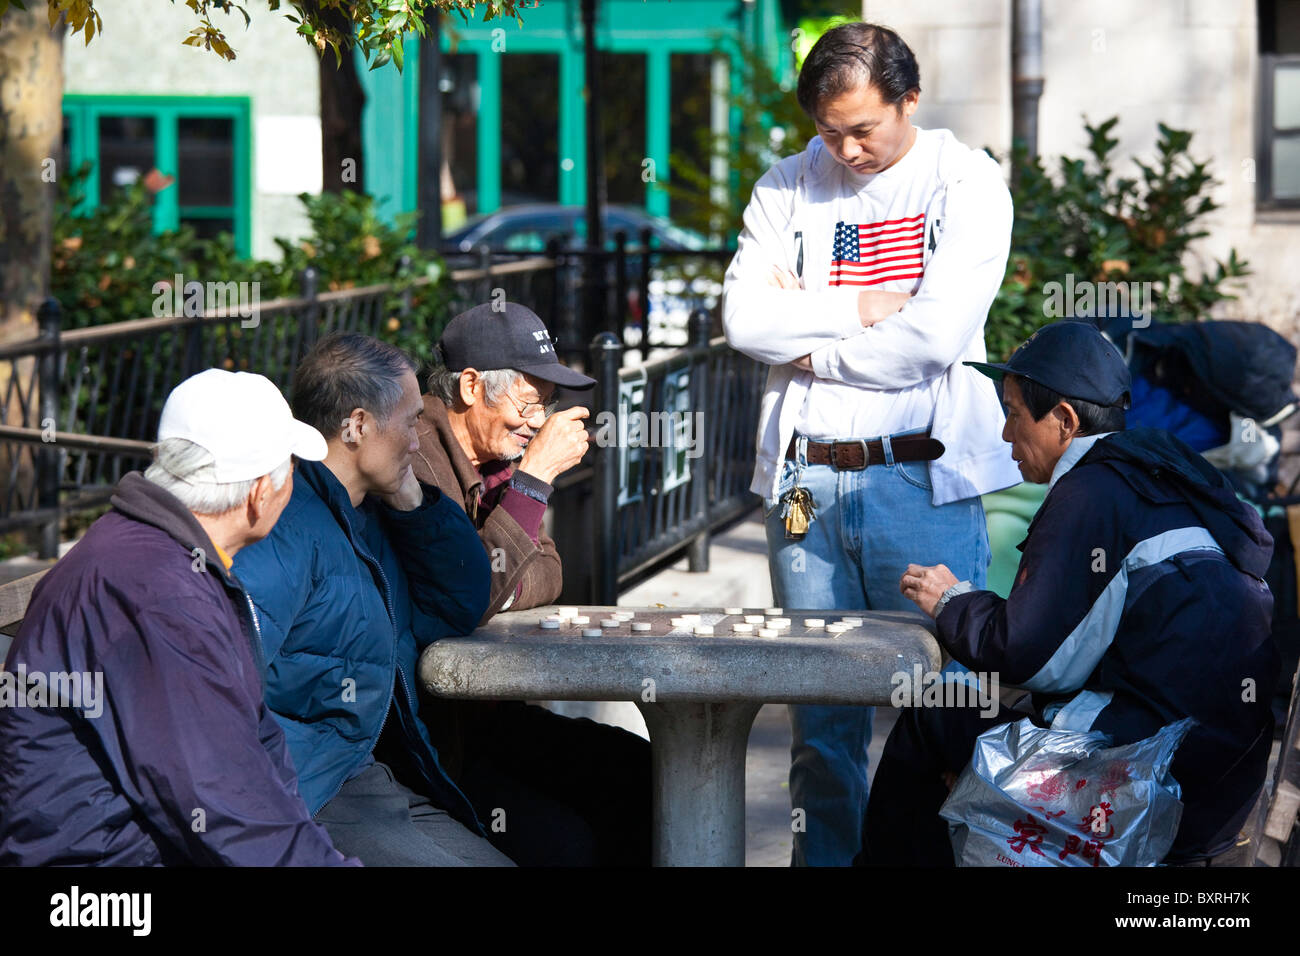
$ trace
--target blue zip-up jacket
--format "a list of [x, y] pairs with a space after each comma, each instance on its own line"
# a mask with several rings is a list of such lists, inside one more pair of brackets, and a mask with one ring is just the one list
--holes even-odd
[[257, 621], [239, 582], [226, 571], [203, 527], [177, 498], [135, 472], [120, 480], [109, 511], [38, 584], [8, 658], [6, 678], [57, 673], [93, 675], [100, 686], [71, 706], [39, 706], [0, 695], [0, 865], [357, 865], [334, 849], [325, 830], [313, 820], [300, 796], [281, 729], [263, 703], [261, 646], [254, 635]]
[[999, 672], [1002, 683], [1030, 689], [1039, 714], [1059, 729], [1104, 731], [1118, 746], [1148, 737], [1164, 726], [1190, 715], [1198, 722], [1179, 747], [1170, 771], [1182, 788], [1184, 815], [1167, 863], [1210, 857], [1229, 848], [1252, 807], [1265, 775], [1274, 730], [1270, 705], [1280, 658], [1271, 635], [1272, 594], [1263, 580], [1274, 544], [1254, 509], [1238, 500], [1225, 478], [1185, 444], [1162, 430], [1138, 428], [1103, 437], [1052, 487], [1029, 529], [1015, 583], [1006, 600], [986, 590], [954, 596], [937, 617], [938, 638], [958, 661], [976, 671]]
[[[339, 792], [345, 781], [367, 766], [391, 708], [407, 743], [412, 761], [436, 804], [478, 833], [484, 832], [468, 800], [445, 773], [417, 711], [416, 667], [419, 651], [438, 638], [470, 634], [488, 606], [491, 573], [488, 558], [464, 510], [434, 487], [423, 485], [423, 505], [409, 512], [397, 511], [369, 497], [354, 509], [345, 488], [322, 462], [299, 462], [292, 497], [269, 537], [237, 554], [234, 567], [258, 608], [267, 663], [266, 702], [284, 729], [304, 800], [314, 815]], [[381, 533], [367, 534], [367, 522], [378, 522]], [[376, 554], [366, 544], [367, 538], [381, 543]]]

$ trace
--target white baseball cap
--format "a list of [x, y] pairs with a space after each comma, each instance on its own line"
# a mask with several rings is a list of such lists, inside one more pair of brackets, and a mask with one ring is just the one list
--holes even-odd
[[215, 459], [216, 482], [223, 483], [251, 480], [270, 473], [292, 455], [305, 460], [322, 461], [328, 452], [326, 440], [316, 429], [294, 418], [290, 407], [276, 386], [262, 375], [211, 368], [183, 381], [171, 392], [163, 408], [157, 439], [183, 438], [205, 448]]

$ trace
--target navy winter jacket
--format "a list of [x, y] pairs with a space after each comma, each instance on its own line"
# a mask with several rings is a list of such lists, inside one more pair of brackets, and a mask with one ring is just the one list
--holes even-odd
[[[269, 537], [237, 554], [234, 566], [259, 611], [267, 666], [266, 702], [283, 726], [304, 798], [313, 815], [336, 795], [346, 781], [367, 766], [391, 708], [407, 743], [410, 755], [434, 802], [473, 829], [483, 832], [470, 804], [445, 773], [418, 713], [416, 670], [419, 651], [441, 637], [470, 634], [488, 606], [491, 571], [488, 558], [464, 510], [434, 487], [423, 485], [423, 505], [404, 513], [370, 498], [353, 508], [347, 491], [322, 462], [299, 462], [292, 497]], [[379, 543], [373, 553], [366, 540]]]
[[1182, 787], [1184, 814], [1168, 863], [1211, 856], [1231, 846], [1264, 780], [1274, 726], [1270, 705], [1280, 660], [1271, 635], [1272, 596], [1263, 580], [1273, 544], [1255, 510], [1239, 501], [1222, 475], [1182, 442], [1161, 430], [1139, 428], [1100, 439], [1051, 489], [1029, 529], [1015, 583], [1006, 601], [989, 591], [975, 591], [953, 597], [937, 618], [938, 637], [955, 658], [973, 670], [999, 672], [1002, 683], [1031, 689], [1039, 714], [1062, 729], [1104, 731], [1120, 746], [1150, 736], [1163, 726], [1190, 715], [1198, 722], [1178, 749], [1170, 771]]
[[252, 608], [238, 582], [225, 570], [203, 528], [175, 497], [134, 472], [120, 480], [112, 507], [38, 584], [5, 665], [10, 677], [58, 672], [102, 675], [102, 699], [81, 698], [79, 706], [0, 706], [0, 865], [152, 864], [337, 865], [345, 862], [299, 796], [283, 733], [262, 702], [261, 655]]

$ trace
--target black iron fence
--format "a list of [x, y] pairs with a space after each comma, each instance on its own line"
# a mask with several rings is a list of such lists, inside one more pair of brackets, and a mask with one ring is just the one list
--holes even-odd
[[[0, 377], [7, 374], [0, 431], [0, 532], [37, 527], [41, 557], [56, 555], [62, 516], [104, 504], [122, 475], [147, 460], [166, 396], [184, 378], [208, 367], [257, 371], [289, 394], [296, 365], [319, 337], [340, 329], [376, 335], [410, 303], [394, 305], [392, 284], [319, 293], [317, 275], [306, 273], [299, 297], [262, 303], [253, 316], [211, 314], [143, 319], [64, 331], [59, 305], [51, 299], [39, 310], [39, 338], [0, 347]], [[625, 344], [610, 330], [600, 332], [572, 362], [599, 378], [592, 424], [598, 434], [589, 464], [560, 479], [551, 518], [565, 562], [566, 600], [613, 604], [621, 586], [687, 548], [693, 570], [707, 570], [709, 532], [743, 515], [757, 500], [748, 490], [754, 459], [754, 436], [766, 367], [730, 350], [720, 337], [711, 338], [714, 316], [702, 307], [691, 314], [689, 346], [624, 369]], [[574, 336], [588, 323], [563, 312], [569, 261], [547, 258], [490, 262], [451, 273], [455, 291], [447, 315], [497, 295], [532, 304], [553, 329], [567, 321]], [[626, 330], [627, 314], [601, 320]]]
[[[39, 308], [39, 338], [0, 346], [0, 379], [4, 380], [0, 434], [0, 473], [5, 481], [0, 499], [0, 533], [40, 525], [42, 557], [52, 557], [57, 546], [59, 511], [73, 512], [104, 503], [121, 476], [147, 458], [166, 396], [180, 381], [205, 368], [258, 371], [289, 395], [296, 365], [320, 336], [341, 330], [382, 336], [389, 321], [403, 322], [411, 309], [410, 292], [402, 296], [391, 283], [321, 293], [315, 270], [305, 271], [299, 297], [258, 303], [254, 310], [210, 309], [199, 314], [148, 318], [64, 331], [59, 302], [50, 299]], [[489, 298], [495, 290], [522, 301], [551, 298], [556, 262], [538, 258], [453, 272], [449, 314]], [[429, 283], [419, 279], [408, 287], [411, 291]]]
[[[634, 236], [621, 229], [611, 235], [610, 248], [594, 250], [575, 245], [572, 236], [551, 237], [546, 244], [545, 258], [556, 265], [545, 293], [526, 301], [545, 320], [557, 341], [557, 352], [567, 364], [582, 366], [588, 359], [588, 345], [596, 334], [606, 330], [618, 337], [626, 349], [637, 350], [642, 357], [687, 344], [689, 316], [701, 308], [716, 315], [724, 268], [734, 253], [733, 249], [686, 250], [656, 247], [649, 228]], [[449, 261], [499, 271], [503, 260], [537, 255], [529, 252], [513, 253], [481, 246], [469, 252], [450, 246], [441, 251]], [[489, 301], [493, 284], [481, 282], [479, 302]]]
[[647, 571], [686, 551], [692, 571], [707, 571], [710, 532], [752, 511], [759, 499], [748, 490], [754, 467], [756, 426], [767, 367], [730, 349], [722, 337], [710, 338], [712, 315], [699, 309], [691, 317], [691, 345], [653, 362], [622, 369], [623, 346], [611, 332], [599, 333], [590, 346], [592, 375], [599, 381], [593, 403], [594, 444], [591, 467], [561, 479], [555, 501], [554, 534], [562, 554], [595, 546], [589, 575], [575, 574], [566, 560], [564, 600], [614, 605], [619, 592]]

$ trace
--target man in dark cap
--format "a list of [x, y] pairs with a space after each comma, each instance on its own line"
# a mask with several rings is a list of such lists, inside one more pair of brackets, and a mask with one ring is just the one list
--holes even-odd
[[[1198, 721], [1176, 752], [1170, 772], [1182, 787], [1184, 814], [1166, 863], [1203, 863], [1232, 847], [1264, 781], [1274, 722], [1268, 705], [1280, 665], [1270, 634], [1272, 597], [1263, 579], [1273, 544], [1254, 509], [1239, 501], [1222, 475], [1183, 443], [1160, 429], [1123, 429], [1129, 389], [1129, 371], [1117, 350], [1090, 323], [1066, 321], [1041, 328], [1004, 364], [969, 363], [1002, 383], [1006, 422], [1002, 435], [1027, 481], [1049, 484], [1049, 491], [1028, 532], [1014, 586], [1006, 599], [957, 580], [945, 566], [908, 566], [899, 589], [936, 621], [936, 636], [958, 664], [1032, 693], [1016, 704], [1040, 725], [1068, 731], [1103, 731], [1117, 747], [1149, 737], [1162, 727], [1188, 716]], [[884, 749], [866, 813], [861, 863], [953, 865], [947, 823], [937, 815], [955, 776], [969, 763], [977, 735], [1026, 713], [983, 716], [976, 709], [910, 707], [903, 712]]]
[[[429, 378], [414, 465], [415, 476], [462, 506], [478, 532], [492, 567], [490, 600], [483, 622], [502, 609], [518, 610], [550, 604], [559, 597], [562, 584], [561, 562], [554, 542], [541, 527], [555, 478], [579, 463], [588, 449], [587, 408], [580, 406], [553, 413], [556, 387], [590, 390], [596, 381], [560, 364], [544, 322], [523, 305], [507, 302], [479, 305], [453, 318], [443, 331]], [[421, 713], [451, 774], [485, 820], [498, 808], [505, 810], [508, 826], [490, 838], [520, 864], [646, 865], [649, 861], [651, 779], [648, 743], [636, 735], [585, 719], [571, 719], [527, 703], [426, 700]]]
[[560, 364], [543, 321], [523, 305], [506, 302], [502, 310], [485, 303], [457, 316], [446, 327], [437, 348], [436, 363], [429, 377], [415, 466], [417, 476], [462, 504], [477, 528], [493, 564], [492, 593], [484, 621], [500, 610], [536, 607], [556, 601], [562, 588], [561, 564], [553, 541], [542, 530], [542, 521], [556, 477], [579, 463], [588, 449], [588, 434], [583, 423], [590, 411], [579, 406], [552, 415], [556, 386], [587, 390], [596, 381]]

